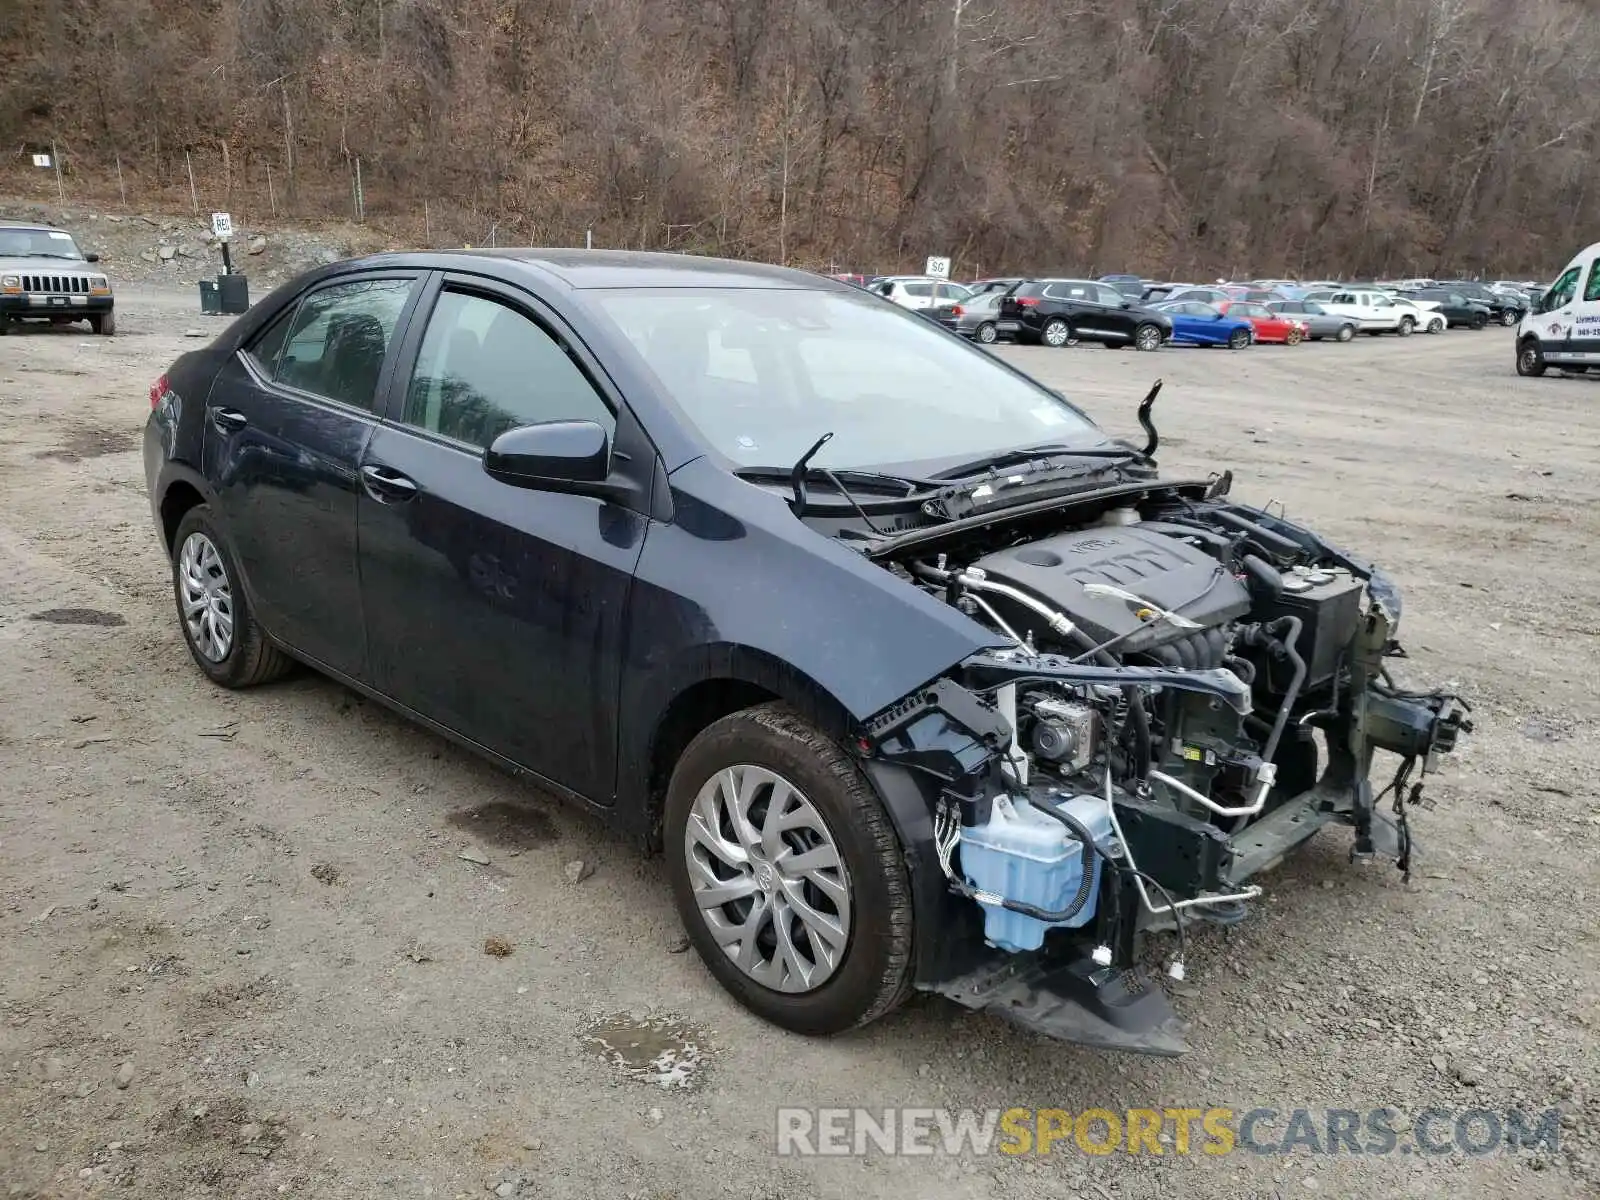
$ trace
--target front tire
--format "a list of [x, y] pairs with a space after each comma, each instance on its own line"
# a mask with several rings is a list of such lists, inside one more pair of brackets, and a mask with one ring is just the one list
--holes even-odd
[[998, 338], [998, 332], [994, 322], [981, 322], [974, 332], [974, 340], [982, 344], [988, 345], [996, 342]]
[[1286, 345], [1293, 346], [1300, 344], [1303, 339], [1303, 335], [1301, 330], [1297, 328], [1292, 328], [1285, 334], [1285, 341]]
[[1155, 325], [1145, 324], [1137, 327], [1134, 334], [1133, 345], [1137, 351], [1146, 352], [1152, 352], [1159, 349], [1163, 341], [1161, 330]]
[[737, 712], [712, 724], [693, 740], [675, 767], [665, 803], [664, 837], [674, 898], [686, 932], [713, 976], [745, 1006], [772, 1023], [805, 1035], [833, 1034], [869, 1023], [900, 1004], [910, 989], [913, 905], [903, 851], [881, 801], [853, 759], [829, 737], [780, 702]]
[[225, 542], [217, 528], [209, 506], [202, 504], [186, 512], [173, 539], [172, 563], [174, 592], [181, 632], [195, 662], [211, 681], [228, 688], [242, 688], [270, 681], [289, 672], [294, 662], [268, 641], [251, 610]]
[[115, 314], [113, 310], [89, 317], [92, 330], [95, 334], [103, 336], [114, 336], [116, 332]]
[[1482, 330], [1487, 326], [1489, 319], [1488, 315], [1480, 312], [1474, 315], [1469, 326], [1474, 330]]
[[1413, 318], [1407, 316], [1401, 318], [1400, 323], [1396, 331], [1397, 335], [1401, 337], [1409, 337], [1414, 332], [1415, 326], [1415, 322]]
[[1528, 338], [1519, 346], [1516, 359], [1516, 371], [1519, 376], [1528, 377], [1539, 377], [1545, 374], [1547, 367], [1538, 342], [1533, 338]]
[[1499, 323], [1505, 327], [1511, 327], [1517, 324], [1519, 317], [1518, 313], [1512, 310], [1504, 310], [1500, 316]]
[[1428, 334], [1440, 334], [1445, 332], [1447, 327], [1447, 323], [1444, 318], [1439, 317], [1430, 318], [1427, 328]]

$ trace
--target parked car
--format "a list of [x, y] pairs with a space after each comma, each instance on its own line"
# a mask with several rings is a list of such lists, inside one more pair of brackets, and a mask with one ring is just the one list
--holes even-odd
[[1353, 318], [1336, 316], [1326, 311], [1316, 300], [1275, 300], [1266, 302], [1266, 307], [1273, 312], [1302, 322], [1306, 326], [1305, 338], [1314, 341], [1328, 339], [1344, 342], [1352, 340], [1359, 328]]
[[1049, 1035], [1122, 1050], [1174, 1054], [1186, 1048], [1165, 992], [1140, 967], [1150, 938], [1208, 912], [1235, 924], [1262, 893], [1255, 879], [1325, 827], [1352, 827], [1355, 853], [1409, 862], [1409, 824], [1368, 777], [1375, 753], [1395, 752], [1406, 796], [1466, 727], [1456, 698], [1400, 680], [1399, 594], [1387, 574], [1283, 516], [1231, 498], [1231, 474], [1162, 478], [1150, 394], [1139, 408], [1143, 448], [1110, 437], [1070, 402], [998, 359], [848, 286], [799, 271], [661, 253], [507, 251], [388, 254], [319, 268], [275, 290], [206, 346], [180, 356], [152, 386], [143, 460], [157, 538], [170, 560], [177, 626], [198, 671], [224, 688], [266, 683], [300, 661], [583, 807], [662, 852], [682, 927], [712, 975], [750, 1010], [790, 1030], [825, 1035], [872, 1022], [921, 989]]
[[1515, 326], [1528, 312], [1530, 305], [1526, 298], [1519, 294], [1509, 295], [1499, 292], [1484, 284], [1473, 281], [1441, 281], [1441, 285], [1461, 294], [1467, 298], [1484, 304], [1491, 310], [1491, 320], [1504, 326]]
[[1192, 286], [1186, 285], [1168, 293], [1165, 299], [1171, 301], [1198, 301], [1203, 303], [1212, 304], [1233, 299], [1232, 294], [1220, 288], [1203, 286]]
[[99, 254], [82, 252], [69, 232], [48, 225], [0, 221], [0, 336], [6, 333], [9, 325], [26, 321], [65, 325], [85, 319], [96, 334], [110, 336], [116, 333], [114, 295], [106, 272], [90, 268], [99, 262]]
[[927, 310], [942, 327], [984, 344], [991, 344], [999, 340], [999, 306], [1003, 293], [997, 291], [977, 292], [958, 303]]
[[1139, 351], [1156, 351], [1172, 332], [1169, 316], [1135, 303], [1108, 284], [1085, 280], [1045, 279], [1023, 282], [1001, 299], [997, 332], [1014, 334], [1018, 341], [1060, 347], [1075, 345], [1079, 341], [1095, 341], [1114, 349], [1132, 344]]
[[1402, 309], [1411, 313], [1415, 328], [1429, 334], [1437, 334], [1445, 332], [1448, 327], [1448, 320], [1439, 310], [1438, 304], [1434, 301], [1417, 299], [1390, 291], [1388, 296], [1391, 301]]
[[898, 277], [886, 277], [870, 286], [869, 290], [902, 307], [915, 311], [958, 302], [971, 294], [962, 284], [924, 277], [902, 276]]
[[1414, 309], [1397, 305], [1394, 299], [1385, 292], [1360, 288], [1326, 292], [1311, 292], [1306, 298], [1315, 300], [1330, 314], [1354, 320], [1362, 332], [1373, 335], [1391, 332], [1403, 337], [1409, 336], [1418, 327], [1418, 316]]
[[1600, 242], [1579, 251], [1541, 296], [1534, 309], [1522, 318], [1516, 332], [1516, 372], [1528, 377], [1542, 376], [1550, 365], [1567, 372], [1587, 373], [1600, 370]]
[[977, 280], [966, 285], [973, 295], [992, 292], [1001, 293], [1008, 291], [1015, 286], [1023, 281], [1021, 277], [996, 277]]
[[1172, 333], [1169, 340], [1176, 344], [1207, 346], [1224, 345], [1233, 350], [1246, 349], [1254, 340], [1253, 324], [1242, 317], [1231, 317], [1216, 306], [1193, 300], [1187, 301], [1170, 301], [1154, 305], [1154, 309], [1167, 315], [1172, 322]]
[[1125, 297], [1136, 300], [1141, 298], [1146, 288], [1148, 281], [1139, 276], [1130, 274], [1109, 274], [1099, 277], [1098, 282], [1109, 284], [1115, 288]]
[[1249, 321], [1253, 329], [1253, 339], [1257, 342], [1267, 342], [1297, 345], [1306, 337], [1306, 324], [1299, 319], [1274, 312], [1263, 304], [1245, 300], [1220, 301], [1216, 306], [1226, 316]]
[[1492, 312], [1488, 305], [1468, 298], [1459, 292], [1445, 287], [1426, 287], [1406, 293], [1409, 298], [1434, 304], [1449, 326], [1463, 326], [1474, 329], [1483, 329], [1491, 320]]

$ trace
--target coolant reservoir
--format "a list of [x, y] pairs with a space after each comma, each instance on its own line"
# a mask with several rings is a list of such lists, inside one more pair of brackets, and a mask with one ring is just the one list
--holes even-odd
[[[1081, 843], [1064, 824], [1042, 813], [1022, 797], [1002, 797], [994, 803], [988, 822], [960, 829], [961, 864], [968, 882], [979, 890], [1052, 911], [1063, 911], [1074, 901], [1083, 878]], [[1103, 863], [1098, 854], [1093, 861], [1089, 895], [1083, 906], [1069, 918], [1052, 924], [981, 900], [985, 913], [985, 940], [1001, 949], [1014, 952], [1039, 949], [1047, 929], [1053, 926], [1078, 927], [1088, 923], [1095, 915]], [[1112, 830], [1105, 800], [1092, 795], [1064, 799], [1057, 807], [1087, 828], [1101, 847], [1110, 844]]]

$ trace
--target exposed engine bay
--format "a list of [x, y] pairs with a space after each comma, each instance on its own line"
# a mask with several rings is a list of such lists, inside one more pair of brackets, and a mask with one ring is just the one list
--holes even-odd
[[[982, 953], [953, 961], [935, 990], [1068, 1040], [1155, 1053], [1181, 1053], [1179, 1026], [1161, 990], [1141, 981], [1137, 968], [1146, 936], [1173, 933], [1179, 943], [1168, 973], [1183, 978], [1182, 938], [1195, 920], [1231, 924], [1245, 919], [1263, 888], [1252, 880], [1330, 823], [1351, 826], [1353, 861], [1390, 859], [1409, 875], [1414, 848], [1409, 817], [1421, 800], [1422, 777], [1470, 726], [1463, 701], [1445, 692], [1408, 692], [1390, 674], [1402, 606], [1390, 579], [1281, 516], [1230, 501], [1230, 478], [1167, 484], [1125, 470], [1106, 485], [999, 509], [962, 510], [960, 496], [923, 505], [941, 519], [908, 523], [860, 540], [867, 557], [998, 634], [1003, 646], [977, 656], [872, 718], [861, 732], [864, 752], [937, 782], [933, 832], [939, 867], [949, 894], [981, 916]], [[1388, 784], [1375, 792], [1371, 778], [1379, 751], [1393, 756]]]

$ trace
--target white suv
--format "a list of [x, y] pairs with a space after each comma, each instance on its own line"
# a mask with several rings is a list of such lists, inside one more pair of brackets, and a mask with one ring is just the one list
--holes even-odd
[[872, 291], [907, 309], [921, 310], [939, 306], [956, 304], [971, 296], [971, 290], [962, 285], [928, 277], [904, 276], [885, 278], [872, 285]]

